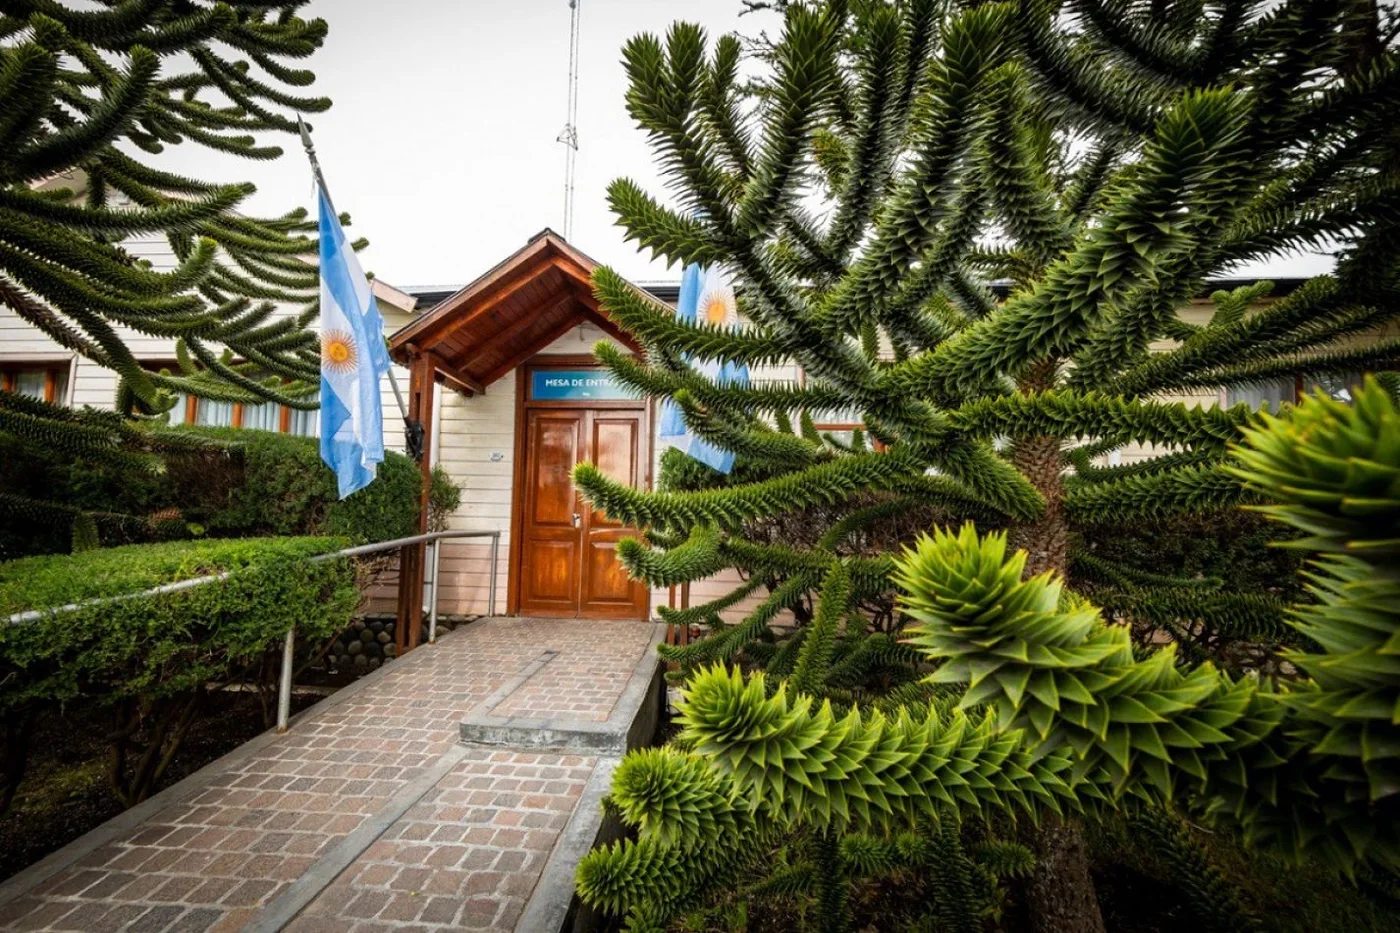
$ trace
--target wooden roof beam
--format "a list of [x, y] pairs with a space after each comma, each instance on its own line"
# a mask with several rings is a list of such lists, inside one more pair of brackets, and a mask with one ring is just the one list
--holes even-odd
[[[571, 291], [567, 291], [542, 309], [530, 314], [523, 315], [495, 334], [489, 337], [485, 342], [494, 345], [501, 345], [513, 339], [537, 323], [540, 318], [547, 317], [558, 311], [576, 303], [578, 299]], [[494, 380], [486, 379], [485, 385]]]
[[488, 384], [502, 377], [533, 357], [554, 341], [568, 333], [572, 328], [588, 320], [587, 316], [580, 312], [563, 319], [559, 325], [549, 331], [525, 350], [507, 359], [482, 380]]
[[448, 362], [440, 355], [433, 351], [425, 351], [424, 355], [428, 357], [437, 373], [447, 385], [469, 397], [475, 394], [485, 395], [484, 385]]

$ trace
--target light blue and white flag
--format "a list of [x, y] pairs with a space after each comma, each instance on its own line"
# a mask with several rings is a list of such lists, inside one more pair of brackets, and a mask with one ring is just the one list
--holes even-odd
[[382, 399], [379, 384], [390, 363], [383, 336], [383, 324], [365, 274], [347, 240], [324, 189], [318, 184], [320, 276], [321, 396], [320, 441], [321, 457], [336, 474], [341, 500], [374, 481], [378, 464], [384, 460]]
[[[717, 267], [704, 268], [692, 263], [684, 272], [677, 305], [677, 319], [690, 323], [704, 323], [736, 330], [739, 324], [734, 291]], [[683, 415], [675, 404], [668, 401], [661, 404], [659, 438], [660, 445], [678, 447], [695, 459], [722, 473], [731, 473], [734, 461], [734, 452], [719, 448], [704, 438], [696, 436], [685, 423]], [[694, 363], [696, 371], [718, 384], [748, 385], [748, 366], [727, 361], [702, 360]]]

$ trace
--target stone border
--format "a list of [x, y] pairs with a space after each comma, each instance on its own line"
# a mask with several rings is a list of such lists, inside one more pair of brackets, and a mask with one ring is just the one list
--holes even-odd
[[547, 717], [495, 716], [492, 711], [550, 661], [558, 652], [548, 651], [472, 710], [460, 724], [460, 741], [465, 745], [619, 757], [654, 732], [660, 708], [643, 717], [647, 703], [664, 684], [656, 645], [664, 635], [665, 625], [655, 624], [651, 643], [634, 669], [606, 720], [602, 722], [573, 720], [566, 715]]
[[610, 788], [613, 774], [621, 758], [604, 758], [598, 760], [568, 822], [557, 841], [515, 927], [515, 933], [552, 933], [564, 930], [573, 906], [575, 887], [575, 872], [580, 861], [597, 843], [603, 821], [601, 802]]
[[566, 742], [599, 742], [583, 750], [600, 756], [566, 826], [562, 830], [515, 927], [515, 933], [548, 933], [602, 929], [600, 918], [579, 903], [575, 895], [575, 872], [582, 858], [596, 846], [621, 837], [621, 827], [605, 817], [600, 804], [610, 788], [613, 774], [627, 750], [648, 744], [657, 731], [666, 700], [665, 670], [656, 648], [664, 638], [666, 625], [656, 624], [652, 642], [638, 664], [605, 723], [571, 722], [562, 718], [548, 720], [489, 716], [487, 711], [476, 713], [461, 724], [464, 744], [470, 735], [479, 738], [530, 739], [530, 723], [547, 724], [536, 736], [547, 730]]
[[[214, 778], [228, 771], [233, 766], [251, 757], [281, 736], [275, 729], [269, 729], [132, 808], [103, 823], [37, 862], [0, 883], [0, 907], [6, 905], [72, 865], [95, 850], [125, 836], [164, 808], [191, 798], [205, 790]], [[289, 720], [289, 730], [312, 713], [322, 713], [350, 699], [396, 668], [391, 663], [368, 673], [296, 714]], [[469, 623], [438, 638], [439, 642], [469, 628]]]

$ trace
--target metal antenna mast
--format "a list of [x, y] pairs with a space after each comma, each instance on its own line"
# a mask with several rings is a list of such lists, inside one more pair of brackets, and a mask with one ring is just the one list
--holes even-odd
[[568, 87], [568, 112], [566, 125], [555, 141], [565, 144], [566, 149], [563, 233], [566, 240], [571, 239], [577, 155], [578, 149], [577, 118], [578, 86], [579, 22], [581, 0], [569, 0], [571, 15]]

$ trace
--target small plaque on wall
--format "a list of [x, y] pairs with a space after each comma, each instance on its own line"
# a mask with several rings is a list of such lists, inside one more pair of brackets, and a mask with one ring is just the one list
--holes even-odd
[[640, 396], [618, 383], [611, 372], [600, 369], [540, 369], [531, 371], [530, 399], [536, 401], [589, 401], [632, 400]]

